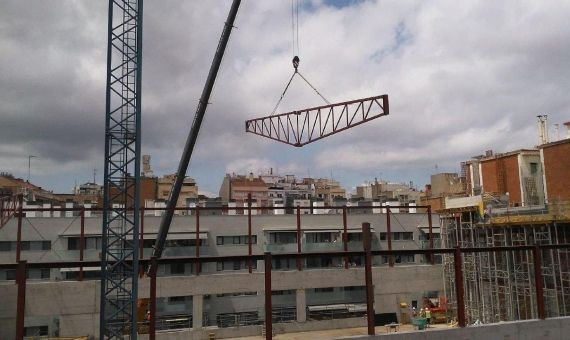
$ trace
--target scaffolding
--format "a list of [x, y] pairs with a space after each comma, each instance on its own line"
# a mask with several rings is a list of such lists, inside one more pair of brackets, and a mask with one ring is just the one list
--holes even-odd
[[[522, 320], [537, 318], [537, 308], [535, 280], [533, 268], [533, 256], [531, 250], [509, 250], [505, 251], [463, 253], [462, 263], [466, 318], [468, 324], [489, 323]], [[547, 221], [531, 217], [515, 219], [517, 223], [498, 223], [481, 216], [478, 207], [465, 207], [441, 211], [440, 220], [443, 247], [451, 248], [456, 247], [466, 248], [550, 245], [567, 243], [570, 238], [570, 223], [566, 221]], [[544, 297], [547, 317], [566, 316], [570, 311], [570, 255], [568, 249], [541, 249], [541, 273], [543, 277]], [[443, 255], [444, 274], [444, 289], [450, 313], [449, 318], [453, 319], [457, 314], [457, 300], [455, 289], [455, 277], [453, 261], [453, 255], [447, 254]]]

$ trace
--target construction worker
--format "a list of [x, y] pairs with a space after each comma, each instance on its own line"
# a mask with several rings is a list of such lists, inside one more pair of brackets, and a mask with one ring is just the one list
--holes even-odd
[[431, 310], [428, 308], [426, 308], [425, 311], [425, 317], [427, 321], [427, 325], [429, 328], [429, 326], [431, 322]]

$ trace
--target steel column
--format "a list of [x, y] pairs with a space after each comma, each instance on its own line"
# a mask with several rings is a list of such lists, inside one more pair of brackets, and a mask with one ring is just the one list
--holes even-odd
[[[297, 253], [301, 253], [302, 251], [302, 247], [301, 240], [302, 236], [301, 231], [301, 219], [300, 208], [298, 205], [296, 208], [296, 217], [297, 237]], [[303, 268], [302, 264], [302, 260], [301, 258], [297, 258], [297, 268], [300, 272]]]
[[[387, 223], [387, 233], [386, 238], [387, 236], [388, 250], [391, 251], [392, 249], [392, 237], [391, 226], [390, 207], [386, 205], [386, 209], [387, 215], [386, 213]], [[389, 266], [392, 267], [394, 266], [394, 257], [395, 256], [391, 255], [388, 258]]]
[[[85, 238], [85, 210], [83, 206], [80, 212], [80, 247], [79, 258], [82, 263], [84, 260]], [[80, 266], [79, 277], [79, 281], [83, 281], [84, 277], [83, 265]]]
[[265, 275], [264, 274], [265, 280], [265, 322], [266, 340], [272, 340], [272, 290], [271, 278], [272, 262], [272, 258], [271, 253], [265, 251], [264, 255]]
[[459, 246], [456, 246], [454, 253], [454, 258], [455, 280], [455, 287], [457, 299], [457, 319], [459, 327], [466, 327], [465, 307], [464, 296], [463, 273], [462, 268], [462, 264], [461, 251]]
[[365, 254], [365, 275], [366, 293], [367, 315], [367, 323], [368, 335], [375, 335], [375, 329], [374, 320], [375, 316], [374, 307], [374, 297], [372, 277], [372, 267], [371, 244], [371, 238], [370, 223], [363, 222], [362, 225], [362, 234], [363, 246]]
[[[248, 255], [251, 256], [252, 254], [252, 228], [251, 207], [251, 201], [252, 197], [251, 193], [248, 193], [247, 200], [248, 226]], [[249, 273], [252, 273], [252, 263], [251, 259], [248, 258], [248, 269]]]
[[546, 315], [544, 295], [544, 285], [542, 271], [542, 260], [541, 251], [537, 244], [532, 248], [533, 256], [534, 275], [535, 281], [535, 287], [537, 306], [537, 313], [539, 319], [545, 319]]
[[157, 261], [156, 257], [152, 257], [150, 263], [150, 269], [149, 273], [150, 279], [150, 298], [149, 305], [150, 303], [149, 309], [150, 313], [149, 328], [149, 340], [156, 340], [156, 287], [157, 265]]
[[16, 322], [16, 340], [23, 340], [24, 336], [25, 307], [26, 295], [27, 265], [27, 261], [23, 260], [18, 262], [16, 274], [17, 292], [17, 299]]
[[[201, 240], [200, 239], [200, 209], [198, 205], [197, 204], [195, 212], [196, 218], [196, 229], [195, 227], [196, 235], [196, 258], [200, 258], [200, 244]], [[195, 261], [195, 267], [196, 275], [200, 275], [199, 274], [201, 270], [201, 265], [199, 261]]]
[[19, 262], [21, 258], [21, 233], [22, 229], [23, 209], [23, 195], [19, 195], [19, 208], [18, 215], [17, 232], [16, 253], [16, 262]]
[[[432, 217], [432, 213], [431, 206], [428, 206], [427, 210], [428, 218], [428, 229], [429, 241], [429, 245], [430, 249], [434, 249], [433, 235], [432, 230], [433, 232]], [[430, 262], [433, 266], [435, 263], [435, 258], [433, 253], [429, 254]]]
[[[348, 241], [347, 222], [347, 208], [343, 206], [343, 217], [342, 215], [343, 221], [343, 247], [344, 251], [348, 251]], [[349, 259], [348, 256], [345, 256], [344, 261], [345, 269], [349, 269], [348, 268]]]

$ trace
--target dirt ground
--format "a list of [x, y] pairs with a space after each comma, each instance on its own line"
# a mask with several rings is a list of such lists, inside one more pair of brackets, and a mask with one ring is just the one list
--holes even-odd
[[[327, 340], [360, 335], [367, 335], [367, 327], [359, 327], [357, 328], [337, 329], [305, 332], [281, 334], [276, 334], [272, 339], [281, 340], [305, 340], [309, 339], [314, 340]], [[401, 325], [399, 332], [410, 332], [415, 331], [410, 323], [405, 325]], [[261, 340], [265, 337], [259, 336], [234, 338], [231, 339], [248, 340]], [[427, 331], [437, 329], [448, 328], [447, 324], [436, 324], [431, 326]], [[379, 326], [375, 328], [376, 334], [383, 334], [388, 332], [385, 326]]]

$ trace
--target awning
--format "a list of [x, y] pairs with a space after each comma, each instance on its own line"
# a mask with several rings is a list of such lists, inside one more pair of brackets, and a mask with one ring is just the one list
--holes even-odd
[[[196, 233], [194, 232], [185, 232], [183, 233], [169, 233], [167, 236], [167, 240], [195, 239]], [[144, 233], [144, 240], [151, 239], [156, 239], [157, 235], [156, 233]], [[199, 239], [208, 239], [208, 232], [199, 232]], [[59, 236], [66, 238], [75, 237], [80, 237], [80, 234], [68, 234]], [[101, 234], [85, 234], [84, 237], [101, 237]]]
[[[73, 267], [69, 268], [60, 268], [60, 272], [78, 272], [80, 271], [80, 267]], [[100, 271], [101, 269], [101, 267], [83, 267], [83, 271]]]
[[[169, 233], [167, 236], [167, 240], [179, 240], [192, 239], [196, 239], [196, 233], [194, 232], [187, 232], [185, 233]], [[146, 234], [145, 232], [144, 237], [144, 239], [156, 239], [157, 235], [158, 234], [152, 233]], [[205, 232], [200, 232], [199, 235], [199, 239], [208, 239], [208, 234]]]
[[346, 310], [349, 312], [365, 312], [367, 307], [366, 304], [333, 304], [329, 305], [325, 305], [309, 306], [307, 307], [308, 311], [313, 312], [332, 310]]

